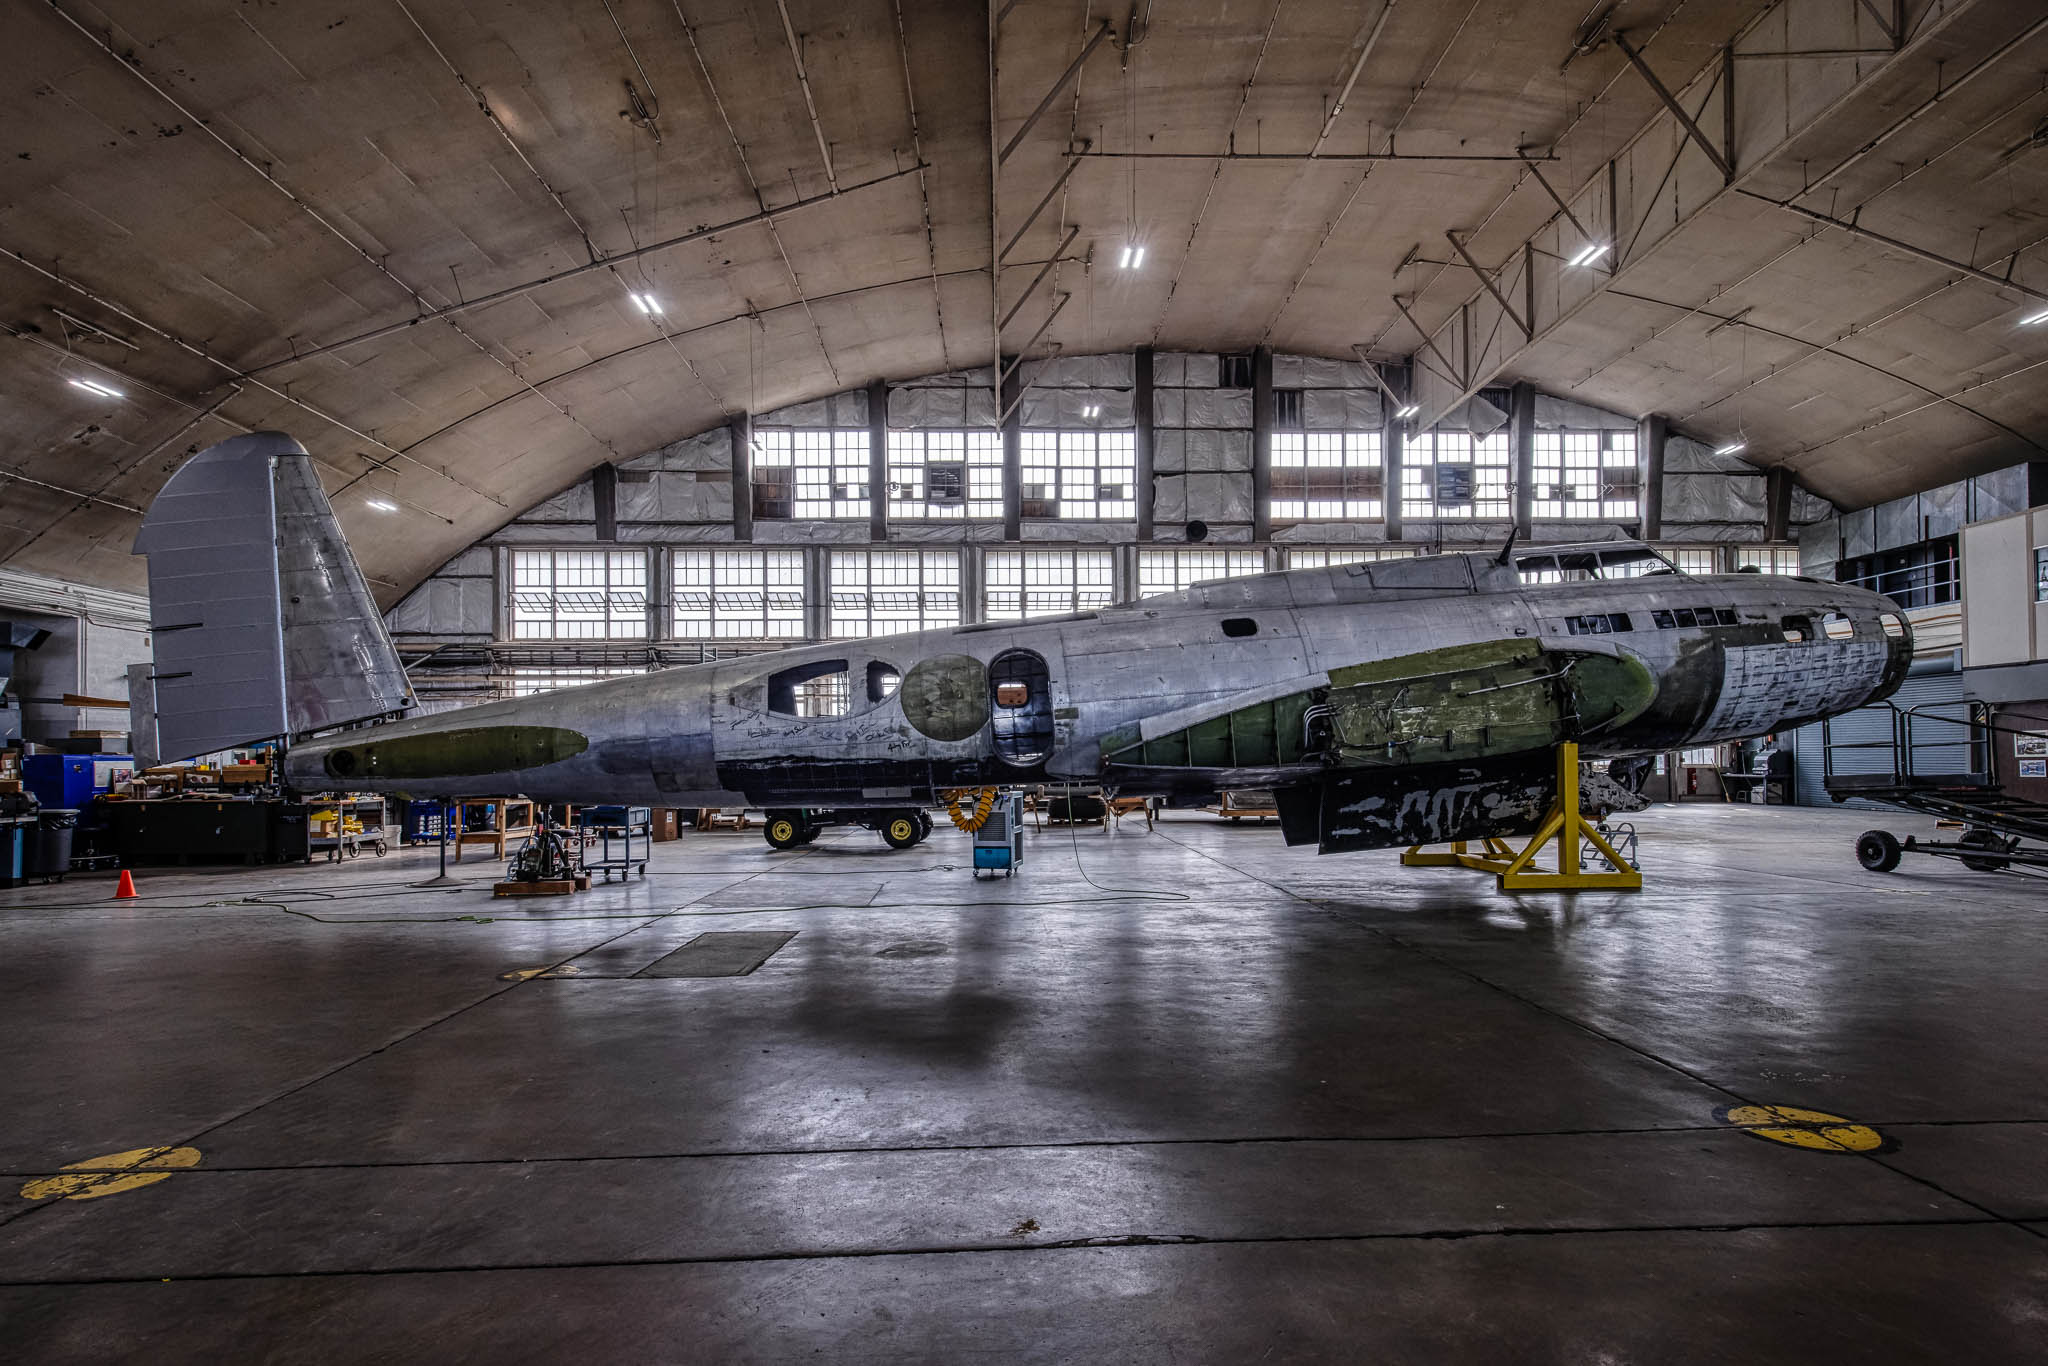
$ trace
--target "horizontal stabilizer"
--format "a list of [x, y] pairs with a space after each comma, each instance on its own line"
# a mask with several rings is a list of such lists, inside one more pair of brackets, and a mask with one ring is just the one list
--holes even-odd
[[185, 758], [269, 738], [293, 735], [399, 711], [413, 700], [403, 668], [305, 449], [283, 432], [255, 432], [209, 446], [176, 471], [152, 504], [133, 548], [148, 557], [154, 665], [149, 699], [130, 697], [136, 714], [155, 713], [155, 751], [161, 760]]

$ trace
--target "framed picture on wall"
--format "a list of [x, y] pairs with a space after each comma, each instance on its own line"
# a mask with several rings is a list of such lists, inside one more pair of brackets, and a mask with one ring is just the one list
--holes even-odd
[[2024, 759], [2019, 762], [2019, 778], [2048, 778], [2048, 758], [2042, 759]]
[[2017, 758], [2048, 758], [2048, 734], [2036, 734], [2022, 733], [2014, 735], [2014, 753]]

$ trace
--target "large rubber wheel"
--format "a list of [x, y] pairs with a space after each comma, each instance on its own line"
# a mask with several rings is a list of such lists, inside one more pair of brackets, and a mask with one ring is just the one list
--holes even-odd
[[764, 837], [769, 845], [778, 850], [787, 850], [805, 842], [804, 835], [807, 827], [795, 814], [788, 812], [774, 812], [769, 814], [764, 827]]
[[914, 813], [894, 813], [881, 826], [880, 833], [890, 848], [900, 850], [912, 847], [923, 838], [922, 829]]
[[[2003, 851], [2005, 843], [1991, 831], [1983, 829], [1968, 830], [1957, 842], [1964, 847]], [[1959, 857], [1963, 866], [1973, 871], [1984, 872], [2001, 871], [2008, 866], [2009, 860], [2002, 857], [1972, 857], [1967, 855]]]
[[1872, 872], [1890, 872], [1897, 868], [1902, 856], [1902, 849], [1897, 839], [1889, 833], [1881, 830], [1870, 830], [1860, 835], [1856, 842], [1856, 856], [1862, 867]]
[[920, 842], [924, 839], [929, 837], [934, 828], [934, 823], [929, 813], [920, 810], [916, 815], [920, 828], [921, 833], [919, 838]]
[[805, 825], [798, 841], [799, 845], [808, 845], [814, 842], [823, 832], [826, 827], [816, 823]]

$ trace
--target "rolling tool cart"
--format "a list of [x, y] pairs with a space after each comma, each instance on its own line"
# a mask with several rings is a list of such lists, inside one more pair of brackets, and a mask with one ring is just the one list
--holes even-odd
[[615, 870], [623, 881], [635, 869], [644, 878], [651, 853], [652, 833], [651, 809], [617, 804], [581, 807], [576, 814], [576, 826], [585, 834], [586, 843], [595, 838], [597, 858], [584, 858], [583, 869], [586, 873], [602, 873], [607, 883]]

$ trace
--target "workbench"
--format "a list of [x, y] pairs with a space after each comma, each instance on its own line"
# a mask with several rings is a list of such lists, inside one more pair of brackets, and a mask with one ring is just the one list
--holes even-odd
[[101, 802], [110, 827], [112, 850], [122, 866], [231, 860], [252, 864], [267, 862], [304, 862], [310, 860], [308, 804], [273, 798], [239, 800], [222, 797], [201, 799], [146, 799]]

